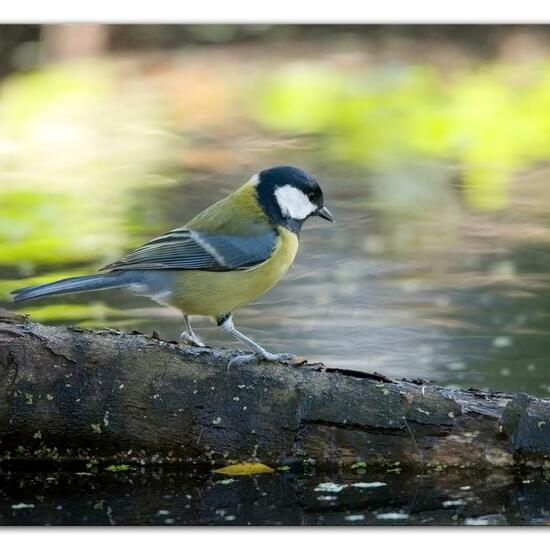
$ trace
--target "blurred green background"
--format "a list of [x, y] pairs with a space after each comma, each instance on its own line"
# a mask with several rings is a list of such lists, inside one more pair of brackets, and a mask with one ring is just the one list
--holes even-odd
[[[335, 227], [312, 220], [303, 232], [301, 253], [287, 279], [264, 299], [236, 314], [242, 328], [274, 351], [292, 351], [335, 366], [381, 371], [391, 376], [425, 377], [446, 385], [479, 386], [549, 395], [550, 211], [550, 28], [543, 26], [514, 26], [68, 25], [0, 26], [0, 304], [11, 308], [9, 291], [22, 286], [95, 271], [151, 237], [182, 224], [201, 209], [236, 188], [261, 168], [288, 163], [307, 169], [319, 180], [338, 223]], [[163, 338], [176, 339], [182, 327], [179, 313], [121, 292], [106, 292], [53, 298], [16, 306], [38, 321], [158, 331]], [[211, 344], [236, 345], [200, 318], [197, 331]]]

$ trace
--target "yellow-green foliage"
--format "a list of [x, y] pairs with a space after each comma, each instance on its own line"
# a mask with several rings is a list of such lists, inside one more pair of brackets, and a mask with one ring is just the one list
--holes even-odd
[[473, 207], [494, 209], [504, 207], [508, 202], [507, 189], [511, 178], [515, 172], [538, 161], [546, 160], [550, 154], [550, 62], [527, 65], [483, 65], [447, 74], [428, 66], [387, 66], [370, 68], [363, 73], [340, 72], [323, 65], [303, 64], [283, 67], [268, 78], [256, 104], [256, 112], [263, 125], [278, 131], [318, 132], [324, 135], [326, 152], [334, 158], [373, 168], [395, 162], [401, 157], [413, 155], [461, 163], [464, 168], [464, 180], [467, 198]]
[[115, 256], [126, 248], [127, 237], [125, 224], [132, 191], [169, 182], [166, 172], [174, 163], [179, 142], [170, 131], [169, 116], [152, 87], [136, 78], [127, 89], [111, 66], [98, 62], [84, 64], [50, 66], [34, 73], [13, 75], [0, 85], [0, 229], [1, 265], [17, 265], [23, 273], [32, 273], [35, 265], [101, 261]]

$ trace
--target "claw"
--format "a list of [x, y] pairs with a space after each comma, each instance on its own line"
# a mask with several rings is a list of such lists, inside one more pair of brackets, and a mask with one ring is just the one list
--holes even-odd
[[181, 334], [180, 338], [182, 342], [183, 343], [190, 346], [199, 347], [205, 347], [205, 345], [196, 335], [192, 335], [190, 334], [186, 331], [185, 331]]

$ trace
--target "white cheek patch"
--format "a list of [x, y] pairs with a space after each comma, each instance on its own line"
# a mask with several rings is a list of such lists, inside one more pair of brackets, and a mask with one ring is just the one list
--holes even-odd
[[304, 219], [317, 209], [317, 208], [302, 191], [290, 185], [285, 185], [275, 190], [275, 196], [283, 215], [291, 218], [300, 220]]

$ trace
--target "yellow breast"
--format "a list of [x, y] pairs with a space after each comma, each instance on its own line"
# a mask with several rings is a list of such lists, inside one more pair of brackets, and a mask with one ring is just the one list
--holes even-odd
[[196, 270], [182, 271], [170, 303], [185, 313], [191, 315], [195, 314], [215, 317], [235, 310], [253, 301], [273, 288], [286, 273], [295, 259], [299, 245], [297, 236], [284, 228], [280, 228], [278, 241], [273, 254], [268, 260], [250, 269], [221, 272], [195, 271]]

